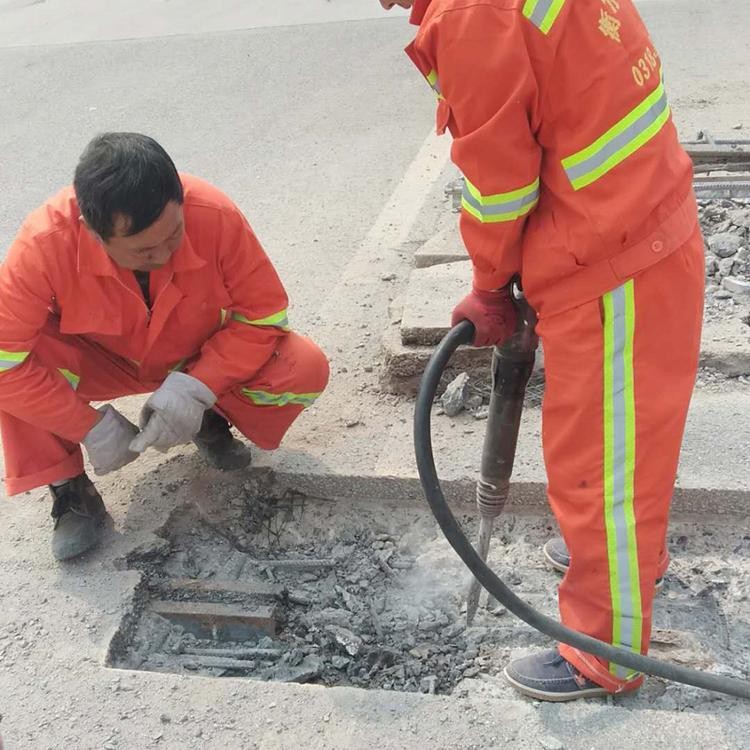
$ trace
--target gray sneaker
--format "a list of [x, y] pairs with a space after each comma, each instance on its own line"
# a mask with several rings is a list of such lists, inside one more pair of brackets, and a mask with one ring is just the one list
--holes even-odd
[[52, 515], [54, 526], [51, 543], [53, 556], [59, 561], [75, 558], [96, 546], [100, 540], [102, 528], [109, 517], [101, 497], [93, 484], [84, 473], [57, 487], [49, 486], [53, 501]]
[[[543, 547], [543, 554], [548, 564], [555, 570], [564, 574], [568, 571], [570, 564], [571, 557], [567, 547], [562, 537], [556, 537], [549, 540]], [[659, 577], [656, 581], [655, 585], [656, 591], [660, 591], [663, 587], [664, 581], [663, 577]]]
[[513, 661], [504, 669], [504, 676], [514, 689], [525, 695], [538, 700], [561, 702], [582, 698], [603, 697], [609, 694], [607, 690], [583, 676], [567, 661], [559, 653], [558, 649], [552, 649]]
[[240, 441], [233, 437], [229, 423], [223, 417], [210, 408], [205, 412], [200, 430], [193, 440], [200, 454], [208, 464], [215, 468], [226, 471], [244, 469], [251, 464], [252, 456], [250, 448]]

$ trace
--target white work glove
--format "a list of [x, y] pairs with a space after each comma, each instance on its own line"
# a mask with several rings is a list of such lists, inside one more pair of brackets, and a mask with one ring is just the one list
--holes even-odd
[[96, 475], [101, 476], [123, 467], [137, 458], [138, 454], [130, 449], [131, 442], [138, 433], [138, 428], [112, 406], [108, 404], [97, 409], [103, 415], [102, 419], [90, 430], [82, 440], [82, 444], [85, 448]]
[[213, 406], [216, 401], [216, 395], [201, 381], [184, 373], [174, 372], [169, 374], [162, 384], [149, 398], [141, 411], [140, 420], [141, 432], [130, 444], [130, 450], [140, 453], [151, 446], [164, 453], [175, 446], [190, 442], [200, 429], [205, 410]]

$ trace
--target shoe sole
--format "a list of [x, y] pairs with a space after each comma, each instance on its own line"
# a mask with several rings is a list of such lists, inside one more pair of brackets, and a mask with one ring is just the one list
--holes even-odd
[[611, 694], [602, 687], [582, 689], [572, 693], [566, 693], [562, 694], [533, 688], [518, 681], [510, 675], [506, 666], [503, 672], [504, 677], [513, 688], [522, 694], [533, 699], [551, 702], [567, 702], [583, 698], [595, 698], [606, 697]]
[[[568, 566], [558, 561], [549, 554], [545, 544], [542, 549], [545, 559], [549, 567], [562, 574], [566, 574], [568, 570]], [[664, 584], [664, 579], [661, 578], [656, 581], [655, 590], [658, 594], [662, 589]]]

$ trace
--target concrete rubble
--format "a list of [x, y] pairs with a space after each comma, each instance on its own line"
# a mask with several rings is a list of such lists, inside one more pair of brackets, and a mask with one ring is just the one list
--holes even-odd
[[[111, 644], [108, 659], [113, 666], [166, 673], [252, 678], [257, 680], [377, 688], [389, 691], [434, 694], [459, 694], [474, 679], [497, 679], [508, 658], [519, 650], [545, 645], [545, 638], [507, 613], [483, 593], [479, 615], [471, 629], [466, 627], [463, 604], [467, 575], [423, 508], [380, 508], [362, 502], [344, 509], [280, 492], [267, 480], [225, 485], [221, 493], [237, 515], [208, 528], [191, 506], [177, 507], [157, 534], [169, 544], [157, 557], [131, 558], [129, 564], [142, 573], [142, 583]], [[655, 608], [653, 652], [679, 663], [737, 676], [750, 673], [750, 586], [747, 582], [750, 536], [740, 528], [733, 531], [706, 522], [697, 536], [688, 524], [676, 524], [669, 535], [673, 561]], [[253, 559], [333, 559], [336, 566], [302, 574], [293, 568], [247, 567], [222, 594], [217, 583], [191, 589], [191, 601], [200, 601], [212, 590], [211, 599], [240, 606], [249, 592], [270, 585], [279, 592], [279, 624], [276, 632], [238, 638], [231, 632], [199, 632], [155, 614], [149, 598], [164, 596], [164, 576], [173, 579], [191, 572], [197, 582], [211, 581], [237, 551]], [[554, 616], [558, 576], [543, 565], [539, 547], [555, 528], [544, 518], [503, 515], [490, 552], [490, 563], [522, 597]], [[624, 699], [630, 707], [673, 705], [671, 687], [656, 679], [643, 694]], [[714, 696], [694, 690], [683, 700], [694, 708], [712, 703]], [[469, 535], [474, 535], [474, 517], [461, 519]]]
[[724, 199], [716, 201], [701, 201], [699, 207], [700, 220], [706, 241], [706, 316], [707, 320], [724, 319], [737, 315], [742, 316], [750, 312], [750, 201]]

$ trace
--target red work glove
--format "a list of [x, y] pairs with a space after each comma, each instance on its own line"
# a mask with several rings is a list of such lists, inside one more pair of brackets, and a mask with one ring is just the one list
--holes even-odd
[[498, 290], [490, 291], [481, 290], [473, 287], [472, 292], [463, 299], [453, 310], [451, 322], [453, 327], [463, 320], [468, 320], [473, 323], [475, 327], [474, 346], [481, 346], [500, 345], [509, 339], [515, 331], [517, 319], [517, 312], [511, 296], [510, 287], [504, 287]]

